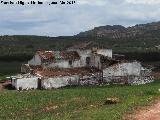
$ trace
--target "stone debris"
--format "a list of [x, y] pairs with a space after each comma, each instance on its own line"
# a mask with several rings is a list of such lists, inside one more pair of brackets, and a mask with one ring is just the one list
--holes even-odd
[[4, 88], [1, 83], [0, 85], [0, 90], [1, 92]]
[[112, 98], [107, 98], [104, 104], [106, 105], [111, 104], [116, 104], [120, 102], [119, 98], [114, 97]]

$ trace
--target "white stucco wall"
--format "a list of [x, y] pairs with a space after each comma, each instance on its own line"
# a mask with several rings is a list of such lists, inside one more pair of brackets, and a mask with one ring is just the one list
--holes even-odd
[[98, 49], [97, 52], [97, 54], [99, 54], [112, 58], [112, 50], [110, 49]]
[[99, 80], [103, 77], [99, 74], [101, 73], [96, 73], [92, 75], [85, 75], [80, 77], [79, 75], [67, 76], [62, 76], [50, 78], [44, 78], [42, 81], [42, 88], [47, 89], [55, 88], [59, 88], [72, 85], [95, 85], [99, 83]]
[[28, 64], [33, 65], [41, 65], [42, 61], [41, 63], [41, 59], [39, 55], [37, 53], [32, 59], [28, 61]]
[[59, 61], [54, 63], [54, 62], [46, 66], [49, 68], [57, 68], [55, 67], [60, 68], [69, 68], [69, 63], [70, 62], [66, 61], [62, 60], [64, 61]]
[[91, 57], [91, 53], [92, 55], [91, 50], [79, 50], [77, 51], [80, 56], [80, 65], [81, 67], [85, 67], [86, 65], [86, 59], [87, 57]]
[[90, 66], [91, 66], [101, 69], [102, 65], [101, 67], [101, 63], [100, 56], [94, 55], [94, 53], [91, 57], [91, 59]]
[[31, 70], [32, 69], [28, 66], [30, 65], [21, 65], [21, 72], [24, 73], [29, 73]]
[[19, 88], [22, 88], [22, 90], [25, 89], [37, 89], [38, 85], [38, 77], [33, 77], [29, 78], [19, 78], [13, 81], [15, 82], [12, 83], [13, 87], [14, 85], [16, 89], [19, 90]]
[[78, 75], [73, 75], [75, 76], [68, 76], [58, 77], [48, 78], [44, 78], [42, 81], [42, 88], [46, 89], [57, 88], [58, 88], [70, 85], [78, 85], [79, 77]]
[[62, 61], [58, 61], [54, 63], [52, 63], [46, 66], [49, 68], [74, 68], [82, 66], [80, 64], [80, 60], [78, 60], [72, 61], [72, 65], [69, 64], [69, 60], [60, 60]]
[[140, 76], [141, 71], [142, 67], [140, 63], [138, 62], [133, 62], [129, 63], [123, 63], [117, 64], [113, 66], [107, 68], [103, 70], [103, 73], [104, 77], [111, 76], [125, 76], [129, 75]]
[[73, 68], [80, 67], [81, 67], [80, 60], [75, 60], [77, 61], [72, 61], [72, 66]]
[[86, 55], [81, 55], [80, 62], [80, 63], [82, 67], [86, 66], [86, 58], [90, 56]]
[[11, 83], [13, 87], [16, 87], [16, 78], [12, 78]]

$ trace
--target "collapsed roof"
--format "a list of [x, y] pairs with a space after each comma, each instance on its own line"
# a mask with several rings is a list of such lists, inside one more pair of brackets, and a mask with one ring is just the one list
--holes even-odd
[[80, 58], [79, 54], [75, 51], [38, 51], [37, 54], [41, 57], [42, 61], [48, 60], [52, 61], [61, 60], [79, 60]]
[[79, 75], [83, 75], [84, 76], [85, 75], [94, 74], [98, 72], [102, 72], [102, 71], [96, 68], [92, 67], [93, 68], [82, 67], [80, 68], [70, 68], [58, 70], [50, 70], [52, 71], [48, 70], [37, 71], [37, 74], [42, 76], [45, 77], [51, 77], [60, 76], [64, 76]]
[[98, 54], [95, 55], [100, 56], [100, 59], [103, 69], [108, 67], [114, 64], [117, 64], [119, 61], [106, 56]]

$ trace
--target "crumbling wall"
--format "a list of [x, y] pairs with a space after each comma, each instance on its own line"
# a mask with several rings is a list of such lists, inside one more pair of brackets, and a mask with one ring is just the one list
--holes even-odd
[[61, 60], [50, 64], [45, 67], [50, 68], [72, 68], [81, 67], [80, 62], [80, 60], [71, 60], [71, 64], [69, 60]]
[[138, 62], [133, 62], [129, 63], [131, 62], [128, 62], [124, 63], [119, 63], [109, 67], [103, 70], [104, 77], [105, 76], [127, 76], [131, 75], [138, 76], [140, 75], [142, 67], [140, 63]]
[[77, 50], [77, 51], [80, 56], [80, 66], [83, 67], [87, 66], [87, 65], [86, 61], [87, 57], [91, 57], [91, 50]]
[[11, 81], [12, 86], [15, 87], [16, 87], [16, 82], [17, 84], [16, 79], [17, 78], [12, 78]]
[[146, 71], [141, 65], [139, 62], [128, 62], [124, 63], [119, 63], [103, 70], [103, 78], [105, 82], [114, 83], [119, 83], [135, 85], [145, 84], [148, 83], [153, 82], [153, 78], [150, 76], [149, 71], [145, 72]]
[[129, 79], [128, 82], [128, 84], [133, 85], [138, 85], [145, 84], [149, 83], [154, 82], [154, 78], [151, 76], [134, 76], [134, 77]]
[[37, 66], [35, 65], [41, 65], [42, 61], [41, 63], [41, 59], [39, 55], [37, 53], [32, 59], [28, 61], [28, 64], [33, 65]]
[[124, 84], [135, 85], [139, 85], [153, 82], [154, 80], [152, 76], [108, 76], [107, 78], [106, 76], [104, 82], [115, 84]]
[[98, 72], [97, 73], [85, 75], [79, 75], [65, 76], [49, 77], [43, 78], [42, 83], [42, 88], [47, 89], [56, 88], [60, 88], [66, 86], [80, 85], [84, 86], [85, 85], [95, 85], [100, 84], [100, 81], [101, 83], [103, 78], [102, 73]]
[[45, 66], [48, 68], [68, 68], [69, 67], [69, 63], [66, 59], [66, 62], [65, 60], [61, 60], [61, 61], [51, 63]]
[[103, 55], [108, 57], [112, 58], [112, 49], [98, 49], [97, 52], [97, 54]]
[[31, 69], [29, 65], [27, 64], [22, 64], [21, 67], [21, 73], [30, 73], [31, 71]]
[[102, 68], [101, 59], [100, 61], [100, 56], [98, 55], [92, 54], [91, 56], [91, 60], [90, 64], [91, 68], [92, 66], [97, 68], [100, 69]]
[[46, 89], [57, 88], [58, 88], [70, 85], [78, 85], [79, 80], [79, 76], [77, 75], [73, 75], [75, 76], [62, 76], [56, 77], [44, 78], [42, 81], [42, 88]]
[[102, 73], [98, 72], [93, 74], [81, 76], [79, 81], [79, 85], [83, 85], [81, 86], [88, 85], [86, 86], [91, 85], [98, 85], [102, 83], [103, 81], [103, 77]]
[[81, 66], [80, 62], [81, 64], [80, 60], [75, 60], [77, 61], [72, 61], [72, 65], [70, 65], [72, 69], [73, 68], [81, 67]]
[[32, 77], [28, 78], [21, 78], [14, 80], [15, 81], [11, 84], [18, 90], [32, 89], [37, 89], [38, 85], [38, 77]]

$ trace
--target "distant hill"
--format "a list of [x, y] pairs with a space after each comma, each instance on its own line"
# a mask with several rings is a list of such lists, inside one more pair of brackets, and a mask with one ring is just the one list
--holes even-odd
[[96, 27], [92, 30], [91, 30], [84, 32], [79, 33], [77, 36], [82, 37], [90, 37], [88, 36], [97, 37], [106, 37], [115, 39], [126, 38], [137, 37], [141, 35], [143, 35], [147, 37], [152, 35], [153, 32], [158, 33], [156, 32], [160, 33], [160, 22], [152, 22], [154, 23], [142, 24], [137, 25], [130, 27], [126, 28], [120, 25], [114, 25], [112, 26], [108, 25], [104, 26]]
[[76, 44], [82, 43], [82, 41], [86, 41], [87, 39], [88, 38], [83, 38], [83, 39], [76, 37], [69, 36], [57, 37], [38, 36], [26, 35], [16, 35], [8, 36], [10, 35], [6, 35], [4, 36], [0, 36], [0, 56], [25, 56], [29, 55], [29, 56], [34, 54], [37, 50], [65, 50], [67, 48], [74, 46]]
[[[82, 32], [77, 35], [73, 36], [68, 36], [54, 37], [42, 36], [20, 35], [16, 35], [10, 36], [6, 35], [4, 36], [0, 36], [0, 60], [6, 61], [7, 60], [18, 60], [22, 61], [31, 58], [34, 53], [38, 50], [64, 50], [69, 48], [78, 47], [80, 48], [85, 46], [85, 47], [89, 48], [90, 47], [97, 46], [100, 48], [106, 48], [113, 49], [114, 54], [115, 53], [120, 53], [125, 54], [130, 57], [128, 58], [139, 59], [147, 59], [160, 60], [159, 55], [160, 57], [160, 22], [154, 22], [152, 23], [136, 25], [135, 26], [126, 28], [120, 25], [115, 25], [111, 26], [109, 25], [97, 27], [92, 30], [86, 31], [87, 32]], [[89, 45], [85, 43], [90, 43]], [[147, 56], [147, 58], [144, 57]]]

